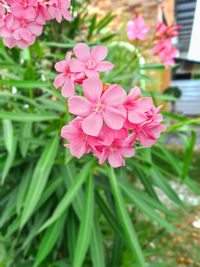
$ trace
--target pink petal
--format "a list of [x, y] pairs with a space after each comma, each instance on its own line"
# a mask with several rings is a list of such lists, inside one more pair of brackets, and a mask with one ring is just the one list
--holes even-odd
[[83, 131], [88, 135], [94, 136], [98, 136], [102, 128], [103, 124], [102, 114], [94, 112], [93, 113], [88, 116], [88, 117], [83, 120], [82, 125]]
[[75, 93], [75, 86], [73, 81], [71, 80], [73, 79], [68, 78], [67, 79], [64, 84], [61, 90], [63, 98], [64, 97], [70, 97], [74, 95]]
[[62, 73], [58, 75], [55, 79], [53, 84], [56, 89], [57, 89], [62, 86], [65, 81], [66, 78], [64, 74], [62, 74]]
[[77, 139], [77, 142], [74, 142], [70, 144], [70, 151], [72, 155], [80, 159], [87, 151], [87, 147], [85, 142], [82, 141], [81, 143], [79, 139], [79, 142]]
[[73, 72], [80, 72], [85, 71], [85, 63], [84, 63], [80, 61], [75, 58], [72, 58], [70, 62], [70, 71]]
[[120, 152], [111, 152], [108, 158], [108, 161], [111, 166], [115, 168], [123, 166], [125, 166], [125, 163], [123, 157], [118, 153]]
[[56, 63], [55, 66], [54, 66], [57, 72], [65, 72], [68, 67], [68, 65], [66, 61], [67, 60], [63, 60], [61, 61]]
[[88, 78], [99, 78], [99, 73], [95, 70], [86, 70], [85, 73]]
[[92, 106], [88, 100], [83, 97], [79, 96], [73, 96], [68, 100], [69, 112], [71, 113], [78, 116], [88, 116], [91, 112]]
[[113, 69], [115, 65], [107, 61], [102, 61], [104, 62], [99, 62], [95, 68], [96, 71], [104, 72], [109, 70]]
[[24, 9], [23, 9], [22, 5], [21, 5], [17, 3], [13, 5], [12, 5], [10, 9], [11, 13], [12, 14], [17, 17], [20, 18], [18, 17], [23, 17], [24, 13]]
[[73, 51], [75, 55], [78, 59], [79, 60], [83, 62], [85, 62], [89, 60], [90, 58], [90, 50], [89, 46], [83, 43], [80, 43], [76, 45], [73, 49]]
[[129, 31], [127, 35], [128, 35], [128, 39], [131, 40], [135, 40], [137, 37], [135, 33], [136, 32], [130, 31]]
[[135, 22], [133, 21], [129, 21], [126, 26], [127, 30], [129, 31], [133, 31], [133, 30], [135, 26]]
[[153, 106], [153, 102], [151, 97], [146, 97], [141, 99], [140, 99], [135, 103], [135, 107], [137, 107], [140, 112], [146, 112], [150, 110]]
[[120, 113], [117, 109], [109, 107], [105, 107], [103, 111], [103, 118], [106, 125], [112, 129], [117, 130], [121, 129], [123, 126], [125, 119]]
[[144, 122], [147, 118], [145, 115], [145, 114], [137, 112], [138, 111], [133, 110], [129, 110], [128, 113], [128, 120], [132, 123], [138, 124]]
[[128, 98], [135, 100], [136, 99], [140, 98], [142, 96], [140, 88], [136, 86], [137, 87], [132, 88], [129, 93]]
[[62, 137], [70, 142], [77, 139], [78, 134], [79, 136], [79, 131], [74, 127], [71, 125], [67, 125], [63, 127], [61, 131], [61, 137]]
[[69, 66], [69, 64], [71, 59], [72, 53], [73, 52], [67, 52], [66, 55], [66, 61]]
[[109, 151], [104, 149], [100, 156], [99, 160], [99, 164], [101, 165], [105, 162], [109, 155]]
[[70, 12], [66, 9], [62, 9], [62, 14], [64, 18], [68, 21], [71, 21], [71, 17], [72, 19]]
[[31, 22], [27, 27], [30, 31], [31, 33], [37, 36], [41, 35], [43, 31], [43, 25], [38, 24], [34, 22]]
[[99, 45], [95, 47], [94, 47], [91, 52], [91, 59], [92, 59], [97, 62], [99, 62], [103, 60], [107, 57], [108, 51], [106, 47], [104, 46]]
[[150, 147], [158, 141], [154, 138], [152, 137], [151, 137], [147, 134], [143, 132], [140, 132], [139, 137], [140, 144], [144, 147]]
[[83, 91], [85, 96], [87, 97], [90, 102], [94, 103], [98, 103], [100, 101], [100, 97], [102, 93], [102, 84], [101, 80], [100, 80], [96, 78], [90, 78], [88, 79], [83, 81]]
[[102, 96], [101, 98], [101, 102], [106, 105], [111, 106], [115, 106], [122, 105], [124, 102], [127, 96], [125, 90], [119, 85], [111, 85], [105, 92]]
[[24, 17], [26, 19], [30, 20], [35, 18], [36, 16], [36, 12], [34, 8], [30, 6], [30, 7], [25, 8]]
[[123, 155], [125, 157], [130, 158], [134, 156], [135, 152], [135, 148], [133, 147], [123, 147], [125, 148], [120, 148], [120, 152], [122, 156]]
[[145, 34], [149, 31], [150, 28], [147, 24], [145, 27], [144, 25], [141, 31], [144, 35]]

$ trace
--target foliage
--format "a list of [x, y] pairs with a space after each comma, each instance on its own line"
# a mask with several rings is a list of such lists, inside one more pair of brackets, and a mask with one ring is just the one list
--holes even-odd
[[[59, 136], [61, 127], [68, 122], [71, 118], [67, 111], [66, 101], [61, 97], [60, 92], [54, 89], [52, 82], [56, 75], [53, 66], [55, 62], [65, 57], [65, 53], [73, 47], [77, 40], [88, 42], [92, 45], [110, 40], [108, 46], [110, 50], [110, 55], [108, 59], [114, 61], [116, 65], [114, 75], [109, 73], [104, 79], [109, 83], [118, 82], [125, 88], [138, 84], [144, 88], [145, 82], [151, 80], [146, 74], [145, 70], [164, 69], [162, 64], [145, 64], [138, 56], [132, 45], [124, 42], [111, 42], [112, 33], [107, 31], [103, 35], [103, 30], [114, 17], [109, 13], [101, 20], [97, 22], [96, 16], [89, 17], [84, 6], [80, 9], [79, 5], [75, 2], [73, 13], [76, 14], [76, 4], [79, 11], [71, 24], [63, 22], [59, 28], [55, 23], [49, 24], [41, 39], [28, 49], [21, 51], [17, 49], [7, 50], [1, 43], [0, 50], [0, 73], [2, 77], [0, 81], [0, 117], [1, 121], [0, 136], [0, 177], [1, 181], [0, 200], [0, 230], [5, 248], [7, 265], [2, 266], [50, 266], [54, 267], [69, 266], [77, 267], [82, 266], [93, 266], [97, 267], [112, 266], [120, 266], [124, 248], [131, 254], [130, 266], [146, 266], [147, 260], [143, 235], [145, 230], [141, 228], [138, 213], [142, 212], [146, 215], [160, 227], [172, 231], [177, 231], [168, 221], [169, 216], [178, 219], [159, 199], [155, 189], [157, 187], [178, 206], [184, 207], [184, 205], [170, 185], [166, 177], [185, 183], [192, 189], [199, 193], [188, 174], [195, 139], [195, 135], [188, 125], [199, 125], [197, 120], [191, 120], [165, 112], [165, 118], [172, 118], [178, 122], [168, 126], [167, 132], [177, 134], [181, 132], [186, 144], [185, 156], [183, 162], [177, 158], [163, 146], [162, 140], [149, 150], [137, 146], [135, 158], [127, 160], [126, 168], [120, 168], [114, 171], [105, 164], [100, 167], [90, 154], [79, 160], [71, 157], [68, 150], [63, 147]], [[172, 97], [144, 90], [144, 94], [153, 96], [155, 103], [159, 100], [172, 100]], [[190, 130], [192, 138], [187, 138], [183, 133]], [[112, 238], [109, 244], [106, 240], [107, 231]], [[156, 158], [162, 160], [162, 165], [156, 164]], [[142, 184], [142, 189], [135, 184], [136, 180]], [[87, 25], [83, 33], [81, 25]], [[172, 171], [167, 168], [169, 164]], [[126, 207], [131, 208], [130, 213]]]

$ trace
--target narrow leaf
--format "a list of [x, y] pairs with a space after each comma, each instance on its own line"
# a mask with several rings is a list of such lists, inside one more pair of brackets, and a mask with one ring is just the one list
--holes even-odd
[[52, 167], [57, 153], [59, 139], [57, 135], [54, 137], [47, 143], [45, 148], [38, 162], [34, 171], [32, 179], [27, 195], [25, 202], [21, 220], [21, 227], [25, 226], [24, 225], [30, 217], [41, 196], [44, 189]]
[[83, 210], [81, 218], [81, 222], [76, 246], [75, 251], [73, 263], [73, 267], [81, 267], [83, 263], [86, 253], [88, 249], [93, 229], [94, 211], [94, 189], [93, 178], [92, 173], [89, 177], [87, 187], [85, 194], [85, 196]]
[[69, 188], [67, 192], [63, 198], [57, 206], [51, 218], [43, 225], [39, 231], [42, 231], [58, 219], [71, 203], [76, 196], [82, 185], [85, 181], [88, 176], [88, 175], [91, 170], [94, 163], [94, 161], [91, 161], [86, 164], [85, 165], [81, 171], [77, 176], [73, 183]]
[[116, 206], [118, 213], [124, 232], [127, 242], [128, 243], [130, 248], [134, 254], [138, 262], [139, 266], [144, 267], [145, 267], [145, 262], [143, 256], [143, 254], [136, 235], [134, 228], [127, 210], [126, 209], [120, 190], [119, 186], [117, 183], [117, 181], [113, 168], [110, 168], [109, 175], [110, 182]]

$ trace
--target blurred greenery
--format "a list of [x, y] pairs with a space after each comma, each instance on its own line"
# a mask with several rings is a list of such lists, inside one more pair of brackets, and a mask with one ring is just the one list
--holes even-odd
[[[184, 210], [185, 206], [170, 184], [170, 180], [180, 184], [186, 183], [197, 195], [200, 191], [196, 185], [197, 179], [191, 179], [190, 176], [194, 170], [191, 165], [196, 136], [193, 126], [199, 126], [199, 119], [191, 119], [165, 112], [164, 119], [168, 126], [167, 133], [162, 136], [157, 144], [150, 148], [145, 149], [137, 145], [135, 157], [126, 161], [126, 168], [111, 169], [105, 164], [100, 167], [90, 154], [79, 160], [72, 157], [67, 149], [65, 149], [59, 136], [61, 128], [73, 117], [67, 113], [66, 100], [61, 96], [60, 91], [56, 91], [52, 83], [56, 75], [54, 63], [65, 58], [65, 54], [75, 46], [77, 42], [85, 42], [92, 46], [103, 43], [109, 50], [108, 59], [115, 64], [115, 69], [100, 76], [106, 83], [119, 83], [127, 90], [136, 85], [141, 86], [144, 96], [152, 96], [155, 104], [176, 100], [173, 96], [164, 95], [158, 92], [145, 90], [146, 83], [156, 83], [147, 74], [148, 70], [159, 71], [165, 67], [161, 64], [147, 64], [133, 45], [124, 41], [115, 41], [115, 34], [107, 27], [114, 17], [110, 12], [99, 20], [97, 15], [88, 15], [86, 2], [72, 1], [73, 22], [64, 21], [60, 24], [49, 22], [46, 26], [43, 34], [34, 45], [23, 51], [16, 49], [9, 50], [0, 42], [0, 126], [0, 178], [1, 182], [0, 195], [0, 267], [16, 267], [43, 266], [54, 267], [71, 266], [75, 267], [84, 266], [104, 267], [129, 266], [167, 266], [154, 260], [153, 255], [158, 255], [158, 250], [150, 248], [151, 239], [146, 239], [146, 234], [155, 226], [155, 236], [159, 236], [163, 231], [168, 233], [177, 231], [174, 223], [180, 221], [179, 216], [160, 201], [156, 188], [160, 189], [179, 209]], [[163, 142], [168, 133], [181, 136], [185, 145], [180, 157], [172, 150], [166, 148]], [[142, 216], [149, 219], [147, 224]], [[78, 86], [76, 92], [81, 92]], [[174, 121], [169, 125], [169, 120]]]

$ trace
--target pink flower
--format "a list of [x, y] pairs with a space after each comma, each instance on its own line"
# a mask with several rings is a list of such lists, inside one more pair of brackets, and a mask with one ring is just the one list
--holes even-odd
[[98, 146], [96, 146], [96, 151], [94, 151], [94, 153], [99, 159], [99, 165], [103, 164], [107, 158], [109, 163], [112, 167], [116, 168], [121, 166], [125, 166], [125, 164], [124, 157], [125, 157], [129, 158], [134, 156], [135, 150], [135, 149], [130, 142], [127, 142], [128, 133], [126, 129], [122, 129], [117, 131], [113, 130], [106, 126], [105, 125], [102, 129], [100, 134], [98, 138], [103, 140], [98, 142], [102, 144]]
[[143, 17], [139, 16], [138, 15], [134, 21], [129, 21], [126, 26], [127, 27], [128, 35], [129, 40], [134, 40], [136, 39], [145, 40], [145, 34], [149, 31], [150, 27], [148, 25], [144, 25], [144, 21]]
[[156, 41], [155, 47], [153, 48], [152, 53], [154, 54], [158, 54], [161, 62], [164, 62], [166, 68], [171, 65], [174, 65], [175, 63], [173, 58], [177, 56], [178, 52], [177, 48], [174, 48], [172, 44], [172, 40], [170, 38], [168, 39], [163, 39]]
[[147, 122], [141, 125], [138, 125], [135, 127], [135, 131], [129, 136], [129, 140], [131, 140], [132, 137], [132, 142], [134, 142], [138, 139], [140, 143], [143, 147], [150, 147], [158, 141], [156, 140], [160, 137], [160, 133], [166, 130], [166, 126], [164, 124], [160, 124], [155, 122]]
[[69, 125], [64, 126], [61, 131], [61, 135], [64, 139], [68, 140], [70, 144], [69, 145], [65, 145], [66, 147], [70, 147], [70, 153], [74, 156], [78, 158], [80, 158], [85, 154], [89, 153], [93, 147], [97, 144], [97, 141], [95, 137], [89, 136], [84, 133], [82, 129], [82, 123], [83, 119], [81, 118], [77, 118], [70, 122], [69, 121]]
[[48, 3], [49, 8], [48, 9], [49, 12], [53, 20], [55, 18], [59, 24], [62, 20], [62, 17], [69, 21], [71, 20], [71, 15], [69, 11], [68, 10], [70, 6], [70, 0], [50, 0]]
[[70, 63], [70, 70], [73, 72], [84, 72], [85, 74], [88, 78], [93, 77], [99, 77], [99, 72], [104, 72], [112, 69], [115, 66], [111, 63], [106, 61], [101, 61], [106, 58], [108, 52], [106, 47], [99, 45], [93, 48], [90, 54], [90, 50], [89, 46], [83, 43], [80, 43], [74, 47], [73, 51], [75, 55], [78, 58], [73, 58]]
[[103, 122], [112, 129], [118, 130], [122, 128], [125, 120], [125, 118], [118, 109], [118, 106], [122, 105], [126, 98], [126, 94], [124, 90], [118, 85], [111, 85], [102, 95], [102, 83], [99, 79], [95, 78], [89, 78], [83, 82], [83, 91], [87, 99], [83, 97], [79, 96], [72, 96], [68, 101], [69, 108], [69, 112], [75, 115], [79, 116], [84, 117], [82, 125], [83, 131], [88, 135], [94, 136], [98, 136], [103, 126]]
[[5, 11], [6, 11], [4, 6], [0, 3], [0, 28], [3, 27], [5, 23], [4, 20]]
[[58, 75], [55, 80], [54, 83], [55, 88], [57, 89], [60, 87], [62, 87], [61, 91], [63, 96], [66, 97], [70, 97], [74, 95], [75, 93], [75, 83], [81, 83], [84, 78], [84, 73], [72, 73], [69, 68], [71, 57], [72, 52], [68, 52], [66, 55], [66, 59], [55, 64], [55, 68], [57, 72], [61, 72], [62, 73]]
[[159, 21], [158, 20], [158, 25], [156, 29], [156, 33], [155, 34], [156, 38], [171, 38], [179, 35], [180, 34], [176, 31], [178, 30], [182, 27], [181, 25], [175, 26], [168, 26], [163, 23]]
[[141, 92], [139, 88], [138, 87], [134, 87], [130, 92], [125, 102], [124, 103], [125, 108], [127, 109], [128, 115], [128, 120], [132, 123], [136, 124], [144, 122], [147, 118], [146, 114], [145, 113], [151, 109], [153, 105], [152, 98], [148, 97], [140, 99], [141, 95]]
[[[43, 30], [43, 26], [45, 25], [46, 21], [52, 18], [56, 18], [60, 22], [63, 17], [68, 20], [70, 19], [70, 14], [68, 10], [70, 4], [70, 0], [28, 0], [10, 0], [2, 1], [0, 0], [0, 31], [0, 35], [3, 39], [4, 44], [10, 48], [17, 46], [22, 49], [26, 48], [27, 46], [32, 45], [35, 41], [35, 37], [41, 35]], [[5, 15], [5, 10], [8, 12]]]

